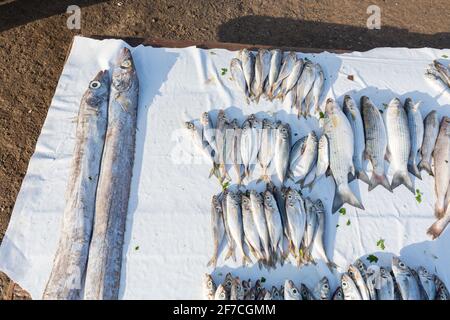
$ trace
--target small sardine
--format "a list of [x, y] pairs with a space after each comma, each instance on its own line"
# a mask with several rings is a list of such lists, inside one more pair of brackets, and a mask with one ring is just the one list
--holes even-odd
[[207, 266], [211, 266], [215, 268], [217, 264], [217, 260], [220, 246], [223, 240], [225, 234], [224, 221], [221, 203], [216, 195], [213, 195], [211, 203], [211, 224], [213, 239], [214, 244], [213, 255], [209, 262], [208, 262]]
[[203, 280], [203, 288], [204, 296], [206, 300], [214, 300], [216, 291], [216, 286], [210, 274], [205, 274]]
[[429, 175], [433, 176], [432, 166], [432, 155], [438, 135], [439, 131], [439, 123], [437, 113], [434, 109], [425, 117], [424, 122], [424, 136], [423, 141], [420, 152], [421, 156], [421, 160], [418, 166], [419, 170], [425, 170]]
[[421, 113], [419, 109], [420, 102], [415, 104], [414, 104], [410, 98], [405, 99], [405, 110], [406, 108], [411, 144], [411, 148], [409, 157], [408, 162], [408, 168], [409, 172], [418, 178], [421, 179], [420, 171], [419, 171], [418, 167], [420, 151], [423, 141], [424, 133], [424, 126], [423, 119]]
[[420, 300], [420, 293], [418, 285], [411, 271], [407, 265], [402, 261], [401, 261], [399, 257], [394, 256], [392, 259], [392, 269], [394, 274], [403, 300]]
[[344, 300], [362, 300], [362, 298], [358, 289], [356, 285], [349, 275], [345, 272], [342, 276], [341, 281], [341, 286], [344, 296]]
[[292, 280], [286, 280], [284, 286], [284, 300], [302, 300], [300, 292], [294, 284]]
[[285, 123], [280, 125], [277, 130], [276, 135], [275, 152], [274, 157], [276, 173], [282, 186], [286, 177], [289, 157], [290, 149], [291, 134], [291, 130], [289, 124]]

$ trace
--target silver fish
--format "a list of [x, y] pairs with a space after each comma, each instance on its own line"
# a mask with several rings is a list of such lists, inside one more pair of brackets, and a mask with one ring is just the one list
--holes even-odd
[[299, 291], [294, 284], [292, 280], [286, 280], [284, 286], [284, 300], [302, 300], [301, 295]]
[[302, 73], [303, 65], [304, 64], [303, 59], [298, 59], [294, 64], [291, 73], [287, 76], [282, 85], [281, 99], [285, 99], [284, 98], [289, 91], [296, 85], [299, 78]]
[[228, 220], [227, 215], [227, 201], [228, 189], [226, 189], [221, 195], [222, 210], [224, 223], [225, 237], [226, 237], [228, 250], [224, 260], [228, 260], [231, 256], [236, 263], [236, 257], [235, 253], [236, 249], [236, 245], [231, 234], [227, 221]]
[[358, 289], [361, 296], [362, 300], [371, 300], [370, 295], [368, 290], [364, 279], [358, 269], [358, 268], [353, 265], [350, 265], [348, 270], [348, 274], [356, 285]]
[[331, 298], [331, 291], [329, 281], [327, 277], [323, 277], [318, 283], [315, 287], [313, 291], [313, 294], [316, 300], [330, 300]]
[[219, 252], [219, 249], [225, 235], [224, 219], [223, 214], [223, 209], [218, 197], [214, 195], [211, 202], [211, 226], [213, 238], [214, 247], [213, 251], [213, 255], [209, 262], [208, 262], [207, 266], [211, 266], [215, 268], [217, 264], [217, 260]]
[[205, 139], [204, 141], [202, 137], [202, 132], [193, 122], [189, 121], [185, 123], [185, 128], [189, 131], [190, 135], [195, 147], [200, 151], [205, 158], [213, 167], [211, 173], [215, 173], [218, 175], [215, 165], [216, 155], [214, 151]]
[[283, 300], [281, 295], [280, 294], [280, 293], [276, 287], [274, 286], [272, 286], [271, 293], [271, 300]]
[[300, 183], [301, 187], [304, 187], [304, 182], [306, 178], [313, 168], [317, 160], [318, 152], [318, 141], [317, 136], [313, 130], [308, 135], [302, 149], [299, 157], [298, 161], [294, 167], [290, 166], [290, 171], [292, 176], [296, 178], [296, 183]]
[[271, 259], [270, 241], [270, 237], [267, 224], [266, 219], [264, 208], [264, 201], [262, 195], [255, 191], [253, 189], [250, 193], [250, 197], [251, 205], [253, 216], [254, 221], [259, 234], [264, 252], [265, 259], [266, 264], [270, 264]]
[[313, 201], [307, 197], [304, 199], [306, 215], [306, 220], [305, 231], [303, 239], [303, 256], [306, 261], [315, 263], [315, 262], [312, 256], [312, 252], [313, 242], [316, 236], [318, 230], [319, 224], [319, 218], [315, 207]]
[[257, 149], [257, 144], [256, 137], [252, 129], [252, 125], [251, 120], [254, 115], [250, 115], [244, 122], [242, 126], [241, 143], [240, 145], [241, 149], [241, 153], [242, 163], [244, 167], [244, 176], [250, 176], [250, 167], [252, 164], [252, 159], [253, 155]]
[[435, 168], [435, 191], [436, 195], [435, 214], [438, 219], [442, 218], [446, 209], [447, 204], [445, 200], [448, 189], [450, 178], [450, 117], [445, 116], [441, 121], [438, 137], [434, 149], [433, 153]]
[[426, 293], [426, 296], [428, 300], [435, 300], [437, 291], [435, 279], [435, 276], [427, 271], [423, 266], [418, 267], [418, 272], [419, 280], [420, 282], [422, 287]]
[[344, 294], [342, 289], [339, 285], [332, 296], [332, 300], [344, 300]]
[[272, 293], [271, 291], [265, 291], [265, 296], [264, 294], [263, 300], [273, 300]]
[[[283, 265], [284, 258], [283, 239], [283, 227], [280, 213], [275, 199], [272, 193], [268, 189], [264, 193], [264, 209], [270, 240], [272, 252], [272, 256], [271, 260], [275, 263], [277, 260]], [[277, 252], [279, 252], [278, 259], [277, 256]]]
[[251, 259], [247, 255], [244, 249], [244, 242], [245, 242], [243, 226], [241, 209], [239, 195], [231, 191], [226, 194], [227, 209], [226, 220], [231, 236], [237, 248], [240, 252], [242, 256], [242, 264], [245, 266], [247, 262], [251, 264]]
[[379, 300], [393, 300], [395, 299], [394, 288], [394, 281], [391, 275], [386, 269], [382, 268], [380, 268], [380, 275], [379, 288], [377, 288], [377, 295]]
[[249, 96], [251, 96], [255, 93], [252, 92], [252, 87], [251, 87], [254, 77], [255, 67], [254, 69], [255, 61], [255, 57], [253, 53], [246, 49], [242, 49], [240, 52], [240, 56], [242, 64], [242, 67], [247, 86], [247, 88]]
[[430, 67], [427, 71], [427, 75], [430, 75], [437, 79], [442, 81], [446, 86], [450, 87], [450, 70], [443, 64], [436, 60], [434, 60]]
[[284, 56], [282, 60], [282, 64], [276, 81], [269, 89], [269, 93], [268, 95], [269, 99], [272, 99], [284, 80], [290, 75], [293, 69], [294, 65], [297, 60], [297, 57], [295, 52], [289, 52], [288, 54]]
[[230, 293], [230, 300], [244, 300], [244, 291], [239, 277], [235, 277], [232, 282]]
[[321, 135], [323, 136], [319, 139], [318, 146], [317, 162], [316, 167], [315, 176], [312, 182], [307, 186], [311, 191], [315, 184], [321, 177], [325, 175], [329, 167], [329, 150], [328, 139], [326, 135]]
[[242, 195], [242, 210], [243, 222], [244, 234], [247, 245], [252, 253], [257, 259], [259, 261], [264, 259], [264, 254], [261, 249], [261, 242], [258, 231], [255, 224], [251, 207], [251, 202], [249, 197], [245, 195]]
[[399, 287], [401, 294], [403, 300], [420, 300], [420, 294], [419, 287], [411, 271], [407, 265], [402, 261], [401, 261], [399, 257], [393, 256], [392, 261], [392, 269], [396, 279], [396, 281]]
[[288, 160], [290, 151], [291, 131], [289, 124], [285, 123], [280, 125], [277, 129], [276, 136], [275, 150], [274, 159], [276, 172], [282, 186], [284, 182], [286, 177], [287, 172], [287, 168], [289, 164]]
[[405, 99], [405, 107], [407, 114], [409, 130], [410, 131], [411, 147], [408, 163], [408, 168], [409, 172], [416, 176], [417, 178], [421, 179], [420, 171], [417, 166], [419, 162], [420, 149], [422, 145], [424, 136], [424, 125], [422, 116], [419, 107], [420, 103], [414, 104], [410, 98]]
[[381, 277], [380, 272], [380, 267], [376, 265], [370, 265], [366, 270], [366, 284], [371, 300], [378, 300], [377, 289], [378, 288], [380, 288]]
[[309, 113], [309, 106], [305, 106], [305, 108], [302, 108], [302, 105], [307, 95], [310, 91], [313, 85], [315, 78], [315, 65], [311, 61], [307, 61], [304, 65], [303, 72], [298, 80], [297, 91], [297, 96], [296, 103], [298, 111], [298, 118], [302, 114], [305, 118]]
[[324, 260], [329, 268], [337, 268], [336, 263], [332, 262], [327, 253], [328, 251], [326, 246], [327, 242], [326, 223], [326, 214], [323, 203], [320, 199], [319, 199], [314, 202], [314, 209], [317, 215], [318, 219], [318, 224], [317, 231], [314, 238], [313, 237], [311, 252], [315, 248], [321, 259]]
[[216, 137], [217, 155], [216, 159], [218, 159], [219, 166], [220, 176], [219, 180], [222, 181], [226, 176], [226, 132], [229, 122], [227, 118], [224, 110], [219, 110], [217, 117], [216, 126]]
[[120, 52], [113, 69], [108, 114], [108, 122], [97, 192], [94, 226], [90, 245], [84, 292], [84, 299], [118, 299], [122, 262], [124, 236], [128, 210], [128, 205], [135, 152], [135, 143], [139, 87], [139, 81], [131, 53], [128, 48], [123, 48]]
[[385, 172], [384, 160], [387, 150], [387, 135], [382, 116], [378, 108], [374, 106], [368, 97], [362, 95], [361, 100], [361, 109], [363, 118], [365, 133], [366, 144], [365, 145], [365, 157], [370, 160], [373, 168], [368, 191], [373, 190], [376, 186], [381, 185], [392, 192], [389, 182], [386, 177]]
[[253, 83], [252, 91], [255, 96], [257, 103], [260, 97], [264, 91], [264, 85], [269, 73], [271, 61], [271, 52], [266, 49], [259, 49], [256, 56], [255, 67], [255, 73]]
[[216, 286], [210, 274], [205, 274], [203, 278], [203, 294], [205, 299], [208, 300], [214, 300], [215, 295], [216, 291]]
[[300, 290], [302, 298], [302, 300], [316, 300], [313, 294], [309, 288], [304, 284], [302, 283], [300, 286]]
[[266, 186], [266, 190], [268, 190], [274, 195], [281, 217], [283, 226], [284, 234], [289, 243], [290, 240], [289, 233], [287, 224], [287, 219], [285, 205], [285, 199], [284, 188], [279, 189], [271, 182], [269, 182]]
[[305, 231], [306, 223], [306, 214], [303, 199], [299, 196], [298, 192], [293, 189], [288, 189], [286, 193], [286, 210], [288, 225], [289, 233], [291, 242], [289, 246], [291, 252], [296, 259], [298, 267], [300, 266], [302, 258], [300, 254], [301, 245]]
[[227, 273], [223, 282], [222, 285], [227, 293], [229, 294], [231, 291], [231, 289], [234, 279], [231, 273]]
[[[203, 112], [200, 118], [200, 122], [202, 126], [202, 150], [206, 147], [206, 151], [209, 158], [212, 153], [211, 150], [215, 152], [212, 158], [213, 163], [213, 167], [210, 173], [210, 178], [213, 174], [217, 177], [219, 177], [219, 161], [216, 142], [216, 131], [213, 126], [210, 116], [208, 112]], [[205, 140], [208, 143], [204, 143]], [[208, 145], [210, 148], [209, 150]]]
[[436, 300], [450, 300], [450, 294], [447, 288], [440, 278], [439, 277], [435, 275], [435, 282], [437, 290], [436, 296]]
[[[314, 108], [314, 112], [319, 114], [320, 110], [320, 99], [322, 94], [324, 82], [324, 75], [322, 67], [318, 64], [315, 64], [315, 72], [316, 70], [315, 78], [313, 86], [311, 90], [313, 96]], [[308, 107], [308, 111], [309, 113], [309, 109]]]
[[214, 296], [214, 300], [229, 300], [229, 296], [228, 292], [227, 292], [222, 284], [220, 284], [217, 288]]
[[271, 89], [274, 85], [278, 78], [278, 76], [280, 72], [283, 55], [280, 49], [275, 49], [271, 51], [271, 55], [270, 68], [267, 83], [266, 90], [266, 94], [269, 98], [270, 97]]
[[344, 96], [343, 110], [352, 128], [354, 139], [354, 143], [353, 162], [355, 169], [355, 177], [353, 177], [349, 180], [352, 180], [356, 177], [365, 183], [370, 184], [369, 179], [363, 168], [363, 157], [365, 149], [365, 145], [364, 128], [362, 117], [360, 113], [359, 109], [354, 100], [348, 95]]
[[425, 170], [428, 174], [433, 176], [433, 172], [431, 167], [432, 159], [432, 155], [438, 135], [439, 131], [439, 123], [437, 113], [434, 109], [425, 117], [424, 122], [424, 136], [423, 141], [420, 152], [421, 156], [421, 160], [418, 165], [419, 170]]
[[256, 300], [256, 293], [255, 288], [251, 288], [248, 293], [244, 296], [244, 300]]
[[107, 126], [107, 115], [109, 92], [109, 76], [107, 71], [100, 71], [90, 83], [81, 100], [76, 131], [76, 139], [71, 166], [71, 171], [66, 192], [66, 203], [63, 214], [61, 233], [50, 276], [43, 294], [43, 299], [67, 299], [72, 300], [82, 298], [81, 294], [83, 277], [86, 269], [89, 247], [95, 212], [96, 191]]
[[234, 134], [232, 146], [232, 160], [233, 166], [236, 172], [237, 179], [237, 183], [239, 186], [242, 182], [243, 174], [241, 169], [242, 169], [241, 143], [242, 135], [242, 129], [239, 127], [235, 127], [234, 130]]
[[261, 144], [260, 149], [258, 155], [258, 159], [262, 169], [263, 173], [259, 181], [269, 182], [270, 178], [268, 172], [270, 166], [274, 157], [274, 148], [275, 144], [276, 132], [270, 119], [263, 119], [262, 131]]
[[294, 175], [292, 171], [297, 165], [300, 160], [305, 148], [305, 143], [308, 137], [309, 136], [304, 136], [295, 142], [290, 151], [289, 158], [288, 174], [291, 179], [293, 180], [295, 179]]
[[358, 289], [356, 285], [349, 275], [345, 272], [342, 276], [341, 281], [341, 286], [344, 296], [344, 300], [362, 300], [362, 298]]
[[237, 88], [248, 98], [249, 96], [249, 91], [247, 87], [247, 84], [243, 68], [242, 63], [239, 59], [235, 58], [233, 58], [230, 63], [230, 70], [232, 78], [235, 83]]
[[234, 165], [235, 159], [239, 157], [239, 155], [235, 155], [236, 149], [235, 150], [236, 139], [238, 138], [240, 139], [241, 132], [239, 131], [241, 130], [239, 125], [237, 119], [233, 119], [232, 121], [226, 124], [225, 129], [226, 127], [225, 134], [224, 147], [225, 157], [224, 170], [226, 178], [231, 179], [228, 173], [228, 169], [229, 165]]
[[394, 98], [389, 103], [384, 113], [387, 137], [388, 137], [388, 158], [394, 171], [394, 174], [391, 185], [391, 189], [393, 190], [401, 184], [405, 185], [414, 195], [416, 193], [411, 179], [408, 173], [407, 165], [411, 148], [410, 134], [408, 126], [408, 121], [406, 112], [398, 98]]
[[366, 280], [367, 278], [367, 273], [366, 275], [367, 270], [367, 266], [366, 265], [361, 259], [357, 259], [354, 263], [353, 265], [358, 269], [362, 277]]
[[353, 206], [364, 210], [364, 207], [359, 200], [354, 194], [350, 188], [348, 182], [348, 173], [355, 175], [353, 163], [353, 147], [354, 139], [351, 126], [346, 117], [339, 107], [332, 99], [328, 99], [326, 105], [326, 115], [324, 125], [324, 134], [328, 137], [330, 160], [330, 169], [336, 184], [335, 196], [333, 202], [332, 211], [333, 213], [340, 209], [344, 203], [348, 203]]

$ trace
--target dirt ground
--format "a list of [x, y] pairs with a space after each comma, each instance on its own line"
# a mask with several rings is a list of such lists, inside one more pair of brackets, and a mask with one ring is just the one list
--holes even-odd
[[[3, 238], [28, 164], [47, 113], [72, 37], [76, 34], [199, 40], [205, 40], [286, 46], [363, 50], [383, 46], [393, 46], [450, 48], [450, 7], [447, 0], [401, 0], [397, 1], [359, 0], [328, 1], [322, 0], [249, 0], [245, 1], [231, 0], [176, 1], [164, 0], [147, 1], [141, 0], [130, 1], [72, 0], [66, 1], [0, 0], [0, 233], [0, 242]], [[23, 298], [24, 293], [0, 273], [0, 298]], [[66, 25], [68, 6], [74, 4], [81, 6], [81, 30], [69, 30]], [[381, 7], [381, 30], [368, 30], [366, 26], [368, 5], [374, 5]]]

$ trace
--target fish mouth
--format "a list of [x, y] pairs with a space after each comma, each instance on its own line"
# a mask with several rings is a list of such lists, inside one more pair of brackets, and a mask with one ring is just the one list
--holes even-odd
[[121, 65], [124, 61], [128, 60], [132, 60], [132, 55], [130, 49], [126, 48], [128, 47], [124, 47], [120, 49], [118, 54], [117, 57], [117, 61], [116, 61], [118, 65]]

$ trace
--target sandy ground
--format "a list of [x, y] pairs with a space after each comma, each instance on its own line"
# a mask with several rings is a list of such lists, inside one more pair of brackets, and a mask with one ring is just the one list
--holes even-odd
[[[287, 46], [363, 50], [383, 46], [427, 47], [450, 48], [450, 7], [447, 0], [401, 0], [397, 1], [361, 0], [328, 1], [258, 0], [173, 1], [167, 0], [146, 1], [142, 0], [128, 1], [74, 0], [44, 1], [22, 0], [0, 0], [0, 231], [0, 241], [3, 239], [21, 183], [44, 121], [73, 36], [77, 34], [200, 40], [204, 40]], [[0, 298], [17, 299], [26, 297], [19, 287], [10, 282], [5, 275], [0, 274]], [[81, 8], [81, 30], [69, 30], [65, 22], [69, 16], [66, 12], [67, 6], [77, 3]], [[373, 4], [381, 7], [381, 30], [370, 30], [366, 27], [368, 6]]]

